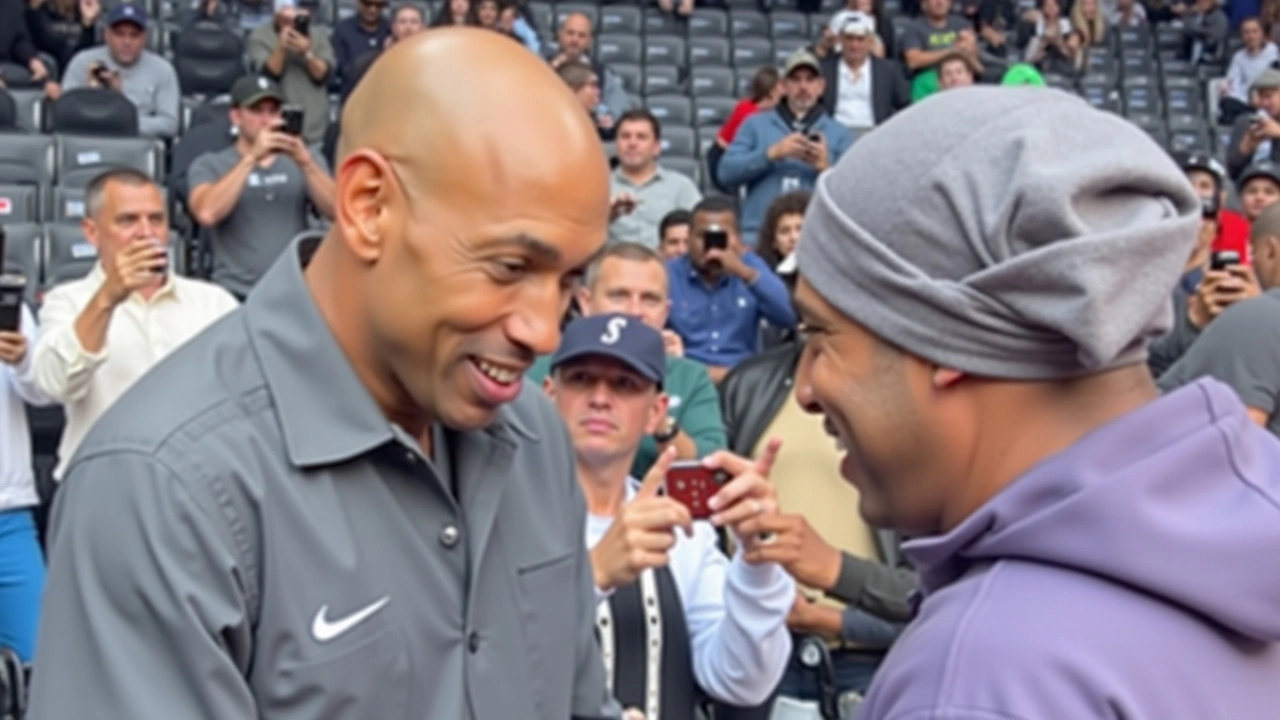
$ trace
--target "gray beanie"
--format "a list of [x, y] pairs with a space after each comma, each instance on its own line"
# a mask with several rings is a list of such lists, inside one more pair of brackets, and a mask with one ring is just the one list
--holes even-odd
[[946, 91], [907, 109], [854, 144], [833, 169], [820, 177], [804, 223], [798, 252], [799, 274], [824, 300], [884, 340], [922, 358], [978, 376], [1019, 380], [1067, 379], [1145, 360], [1147, 342], [1167, 331], [1172, 321], [1171, 294], [1197, 237], [1202, 206], [1176, 163], [1141, 130], [1119, 117], [1092, 109], [1083, 99], [1054, 89], [976, 87]]

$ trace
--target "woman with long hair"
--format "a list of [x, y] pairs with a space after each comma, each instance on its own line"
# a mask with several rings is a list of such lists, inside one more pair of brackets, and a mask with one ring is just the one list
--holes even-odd
[[1077, 0], [1071, 12], [1071, 22], [1073, 29], [1078, 30], [1083, 36], [1085, 47], [1102, 46], [1105, 42], [1108, 23], [1097, 0]]
[[477, 13], [477, 3], [473, 3], [472, 0], [449, 0], [445, 5], [436, 15], [431, 22], [430, 27], [439, 27], [459, 25], [476, 26], [480, 25]]
[[795, 271], [794, 254], [800, 238], [804, 214], [810, 201], [811, 193], [806, 190], [797, 190], [779, 195], [768, 207], [758, 236], [756, 253], [786, 281], [794, 276]]

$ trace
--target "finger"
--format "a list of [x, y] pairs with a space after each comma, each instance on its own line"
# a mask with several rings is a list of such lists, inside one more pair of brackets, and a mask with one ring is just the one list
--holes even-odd
[[755, 464], [757, 472], [764, 478], [768, 478], [777, 459], [782, 443], [781, 438], [775, 437], [771, 437], [768, 441], [764, 450], [756, 460]]
[[716, 513], [711, 519], [714, 526], [730, 526], [740, 530], [740, 525], [746, 520], [773, 512], [776, 509], [772, 501], [752, 496], [744, 498], [738, 502], [727, 505], [724, 509]]
[[704, 458], [702, 463], [705, 467], [725, 470], [732, 476], [736, 477], [745, 473], [755, 471], [755, 461], [738, 455], [726, 450], [719, 450]]
[[677, 453], [676, 448], [672, 446], [663, 451], [658, 457], [644, 478], [636, 494], [636, 498], [653, 498], [658, 496], [660, 490], [664, 487], [666, 475], [676, 458]]
[[627, 539], [631, 547], [649, 552], [657, 552], [664, 553], [672, 548], [676, 541], [674, 533], [670, 530], [652, 530], [631, 534]]
[[771, 489], [765, 479], [753, 472], [749, 472], [737, 476], [724, 485], [709, 499], [708, 506], [718, 514], [722, 514], [745, 500], [752, 500], [751, 506], [755, 508], [755, 514], [760, 514], [763, 508], [762, 502], [771, 494]]
[[798, 527], [796, 521], [798, 516], [774, 512], [759, 514], [746, 520], [739, 524], [738, 530], [744, 534], [754, 535], [764, 533], [772, 533], [782, 536], [798, 535]]
[[677, 500], [665, 498], [652, 498], [650, 503], [634, 508], [628, 516], [627, 521], [629, 526], [643, 529], [647, 531], [671, 531], [674, 527], [691, 528], [692, 517], [688, 508]]
[[638, 549], [633, 549], [628, 553], [627, 558], [630, 565], [633, 570], [642, 570], [652, 568], [658, 568], [666, 566], [669, 561], [669, 555], [665, 552], [650, 551]]

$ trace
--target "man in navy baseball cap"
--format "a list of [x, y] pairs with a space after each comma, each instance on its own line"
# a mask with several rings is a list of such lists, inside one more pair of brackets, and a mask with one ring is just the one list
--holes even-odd
[[636, 317], [616, 313], [590, 316], [573, 321], [564, 330], [560, 347], [552, 357], [551, 366], [553, 375], [561, 365], [585, 357], [602, 357], [616, 360], [645, 379], [651, 381], [660, 389], [664, 381], [665, 351], [661, 334]]
[[139, 4], [125, 3], [111, 8], [106, 15], [106, 24], [108, 28], [114, 28], [117, 24], [127, 22], [136, 26], [141, 30], [146, 31], [148, 20], [148, 16], [144, 6]]

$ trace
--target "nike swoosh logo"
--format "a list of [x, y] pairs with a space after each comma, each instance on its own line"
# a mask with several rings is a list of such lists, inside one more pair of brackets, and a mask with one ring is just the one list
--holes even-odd
[[313, 637], [320, 642], [327, 642], [345, 633], [383, 608], [390, 600], [389, 596], [385, 596], [366, 607], [337, 620], [331, 621], [326, 617], [328, 610], [327, 604], [321, 607], [314, 618], [311, 630]]

